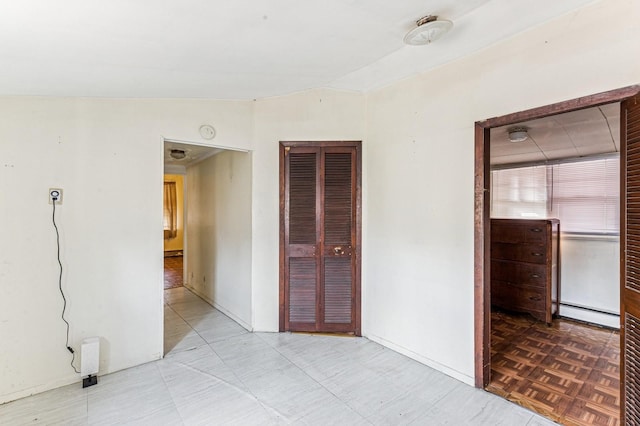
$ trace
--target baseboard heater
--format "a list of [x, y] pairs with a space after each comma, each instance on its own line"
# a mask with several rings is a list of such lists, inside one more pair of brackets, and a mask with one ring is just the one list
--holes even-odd
[[573, 319], [597, 325], [615, 329], [619, 329], [620, 325], [620, 317], [619, 313], [573, 303], [561, 302], [560, 305], [560, 316], [566, 318]]
[[564, 302], [560, 302], [560, 306], [572, 307], [574, 308], [586, 310], [591, 312], [595, 312], [600, 314], [604, 314], [618, 317], [619, 319], [619, 313], [617, 313], [610, 311], [603, 310], [595, 308], [582, 305], [575, 304]]

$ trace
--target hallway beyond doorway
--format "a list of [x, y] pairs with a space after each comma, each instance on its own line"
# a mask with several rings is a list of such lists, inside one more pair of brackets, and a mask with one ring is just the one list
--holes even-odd
[[173, 288], [182, 287], [183, 285], [183, 278], [184, 274], [183, 270], [184, 264], [182, 251], [177, 253], [165, 252], [164, 263], [164, 288], [165, 290]]

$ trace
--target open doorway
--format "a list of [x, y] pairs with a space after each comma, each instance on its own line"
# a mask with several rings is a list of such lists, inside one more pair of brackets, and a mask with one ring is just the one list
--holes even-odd
[[[183, 237], [180, 238], [178, 207], [176, 214], [178, 225], [173, 231], [165, 219], [165, 236], [175, 236], [175, 244], [170, 237], [165, 243], [168, 263], [182, 261], [182, 284], [164, 290], [164, 350], [165, 354], [205, 345], [217, 337], [211, 329], [216, 317], [222, 315], [234, 320], [237, 325], [230, 328], [239, 333], [251, 328], [251, 171], [251, 153], [212, 146], [165, 140], [163, 146], [165, 180], [174, 181], [178, 186], [182, 180], [183, 196], [177, 191], [176, 204], [182, 204], [183, 218]], [[170, 272], [165, 267], [165, 277]]]
[[[637, 132], [640, 104], [638, 94], [640, 87], [632, 86], [620, 89], [491, 119], [476, 123], [475, 206], [475, 298], [476, 386], [482, 388], [489, 385], [491, 377], [491, 248], [491, 223], [490, 210], [491, 198], [490, 151], [491, 129], [564, 113], [581, 110], [621, 101], [620, 132], [621, 169], [620, 190], [620, 275], [620, 307], [621, 325], [627, 325], [621, 328], [620, 367], [620, 422], [635, 416], [634, 399], [638, 391], [637, 353], [632, 346], [637, 339], [638, 330], [630, 326], [637, 323], [638, 292], [635, 288], [632, 273], [636, 267], [636, 257], [627, 253], [629, 237], [635, 242], [636, 213], [635, 208], [635, 185], [638, 169], [635, 163], [636, 144], [640, 141]], [[553, 397], [548, 399], [549, 405], [557, 404]]]
[[619, 289], [620, 102], [599, 106], [494, 128], [490, 132], [491, 302], [491, 376], [487, 390], [561, 423], [591, 424], [593, 419], [602, 424], [616, 424], [619, 420], [620, 382]]
[[163, 148], [164, 173], [163, 186], [163, 226], [164, 248], [164, 290], [182, 287], [187, 280], [185, 264], [187, 259], [185, 255], [187, 248], [186, 212], [187, 208], [187, 169], [222, 151], [218, 148], [165, 140]]

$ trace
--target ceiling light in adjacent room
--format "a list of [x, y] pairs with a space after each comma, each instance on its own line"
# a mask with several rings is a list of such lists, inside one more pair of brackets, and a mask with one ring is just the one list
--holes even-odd
[[171, 149], [170, 151], [170, 155], [173, 159], [180, 160], [185, 158], [186, 157], [186, 153], [184, 150], [178, 149]]
[[438, 17], [433, 15], [428, 15], [416, 21], [417, 27], [407, 33], [404, 38], [404, 42], [409, 45], [424, 45], [429, 44], [439, 38], [451, 29], [453, 25], [452, 21], [444, 20], [438, 20]]
[[528, 129], [525, 127], [515, 127], [508, 129], [508, 131], [509, 141], [513, 143], [523, 142], [528, 139], [529, 135], [528, 134]]

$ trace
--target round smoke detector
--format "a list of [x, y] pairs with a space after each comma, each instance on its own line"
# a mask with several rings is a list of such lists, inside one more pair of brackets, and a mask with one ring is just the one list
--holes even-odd
[[206, 124], [201, 126], [200, 125], [199, 132], [202, 138], [208, 140], [213, 139], [216, 135], [216, 131], [213, 126]]

